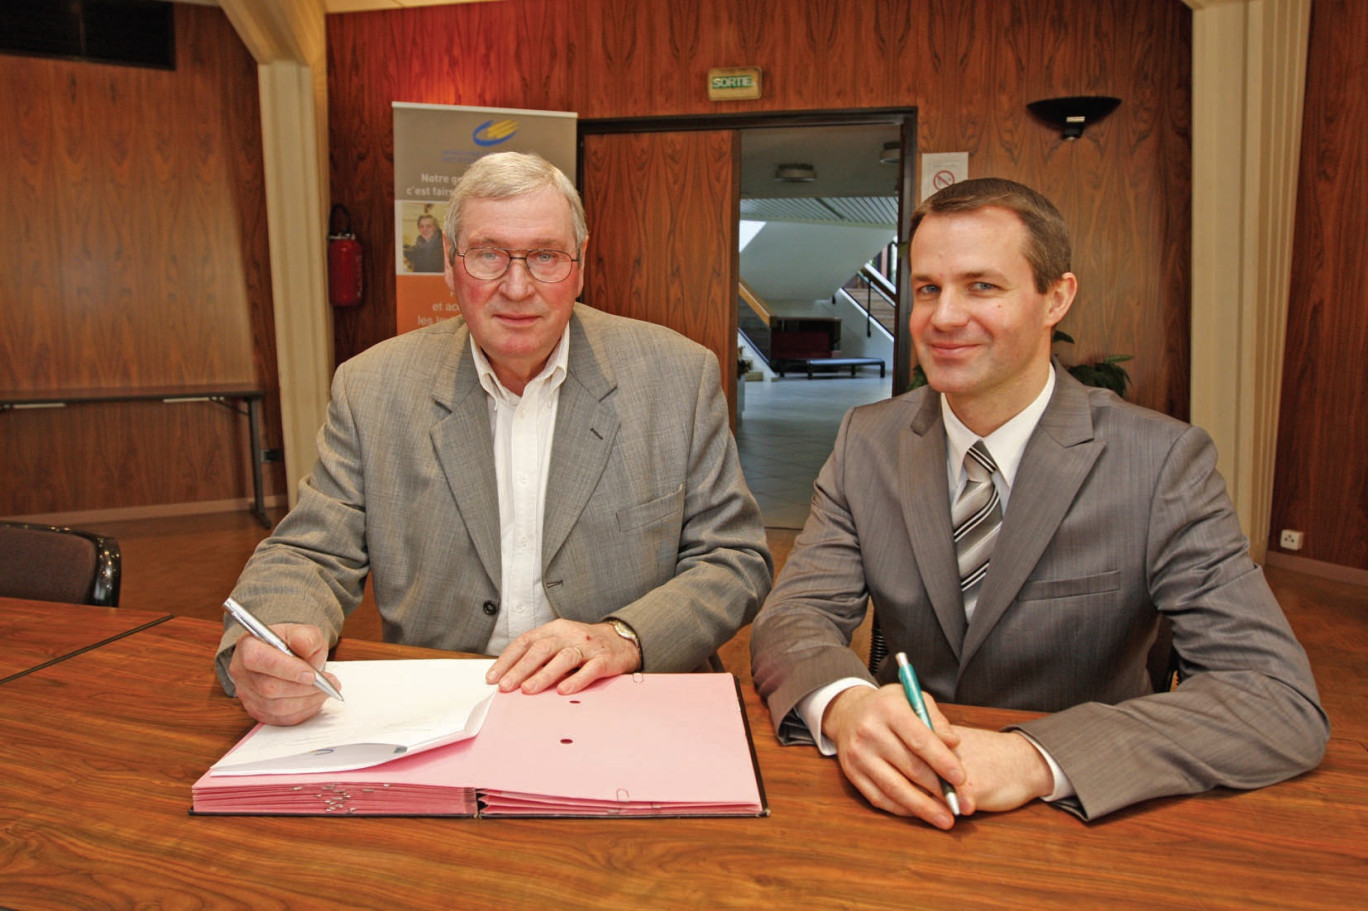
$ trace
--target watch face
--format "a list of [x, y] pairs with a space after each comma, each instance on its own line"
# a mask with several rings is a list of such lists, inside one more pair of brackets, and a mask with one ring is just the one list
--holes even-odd
[[641, 670], [644, 663], [644, 658], [642, 646], [638, 637], [632, 629], [624, 622], [615, 618], [610, 618], [607, 622], [619, 636], [633, 645], [638, 657], [636, 670]]

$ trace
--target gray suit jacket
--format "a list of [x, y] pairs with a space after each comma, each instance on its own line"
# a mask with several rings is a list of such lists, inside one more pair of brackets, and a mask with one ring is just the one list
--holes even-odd
[[[1215, 448], [1203, 431], [1082, 385], [1060, 370], [1052, 400], [1026, 447], [972, 623], [964, 618], [951, 535], [946, 446], [939, 395], [927, 389], [848, 412], [816, 485], [810, 518], [751, 633], [754, 679], [785, 741], [802, 741], [809, 733], [791, 712], [803, 695], [843, 677], [870, 677], [848, 644], [871, 600], [892, 653], [906, 651], [923, 684], [938, 700], [1054, 713], [1021, 726], [1057, 760], [1078, 791], [1073, 808], [1090, 819], [1143, 799], [1226, 786], [1251, 788], [1282, 780], [1318, 764], [1329, 732], [1308, 663], [1259, 569], [1252, 561], [1216, 466]], [[1147, 652], [1156, 635], [1159, 611], [1171, 617], [1183, 683], [1172, 693], [1154, 694], [1146, 669]], [[878, 670], [883, 684], [897, 679], [891, 659]]]
[[[716, 649], [752, 618], [772, 583], [772, 566], [760, 513], [743, 479], [713, 353], [664, 327], [616, 317], [577, 304], [570, 323], [569, 373], [560, 391], [543, 521], [542, 579], [550, 605], [558, 616], [588, 623], [616, 615], [637, 630], [649, 671], [688, 671], [713, 665]], [[451, 320], [383, 342], [338, 368], [326, 423], [318, 437], [319, 461], [299, 489], [299, 503], [255, 551], [232, 594], [269, 623], [290, 621], [316, 624], [336, 638], [346, 615], [359, 604], [369, 574], [388, 641], [480, 653], [493, 631], [500, 606], [500, 524], [488, 399], [478, 380], [464, 320]], [[228, 650], [242, 631], [230, 622], [220, 646], [218, 666], [226, 690]]]

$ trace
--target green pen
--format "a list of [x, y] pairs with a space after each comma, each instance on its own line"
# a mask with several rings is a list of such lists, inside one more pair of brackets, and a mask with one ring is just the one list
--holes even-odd
[[[903, 652], [898, 652], [895, 657], [898, 667], [898, 676], [909, 703], [921, 721], [934, 732], [934, 727], [925, 703], [916, 673]], [[941, 778], [941, 787], [944, 798], [953, 815], [960, 815], [958, 797], [953, 785]]]

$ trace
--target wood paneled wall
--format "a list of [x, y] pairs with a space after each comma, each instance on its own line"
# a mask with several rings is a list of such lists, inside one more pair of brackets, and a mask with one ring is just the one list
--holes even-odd
[[[586, 252], [584, 301], [600, 310], [665, 325], [711, 349], [719, 357], [724, 391], [735, 383], [736, 322], [730, 309], [705, 303], [733, 299], [738, 279], [738, 210], [734, 201], [739, 180], [739, 151], [736, 131], [719, 131], [665, 132], [586, 136], [584, 144], [585, 206], [590, 225], [590, 240]], [[621, 256], [623, 250], [640, 250], [643, 256]]]
[[1368, 220], [1368, 69], [1363, 66], [1363, 49], [1368, 43], [1368, 4], [1358, 0], [1314, 0], [1312, 15], [1288, 319], [1269, 547], [1276, 550], [1281, 529], [1305, 531], [1304, 549], [1297, 556], [1368, 571], [1368, 421], [1368, 367], [1368, 259], [1365, 255]]
[[[0, 55], [0, 361], [0, 387], [11, 390], [256, 382], [277, 386], [256, 67], [226, 18], [218, 9], [176, 4], [176, 70], [170, 71]], [[129, 404], [76, 405], [67, 409], [0, 413], [0, 516], [244, 498], [252, 492], [245, 420], [211, 404]], [[266, 445], [279, 445], [278, 396], [267, 402]], [[284, 489], [278, 473], [266, 473], [275, 489]]]
[[[500, 2], [328, 16], [330, 137], [333, 201], [347, 204], [367, 249], [366, 305], [336, 319], [336, 350], [339, 361], [394, 333], [392, 124], [391, 101], [575, 111], [584, 119], [917, 106], [920, 152], [968, 151], [972, 175], [1004, 175], [1032, 185], [1054, 199], [1072, 227], [1082, 291], [1065, 328], [1079, 341], [1065, 359], [1131, 352], [1136, 402], [1187, 417], [1189, 328], [1191, 11], [1179, 0], [806, 0], [674, 0], [656, 5], [629, 0], [506, 0]], [[1072, 144], [1030, 117], [1025, 104], [1041, 98], [1080, 94], [1108, 94], [1124, 99], [1116, 113]], [[766, 94], [760, 101], [708, 102], [705, 77], [710, 66], [761, 66]], [[611, 254], [630, 260], [642, 251], [621, 248]]]

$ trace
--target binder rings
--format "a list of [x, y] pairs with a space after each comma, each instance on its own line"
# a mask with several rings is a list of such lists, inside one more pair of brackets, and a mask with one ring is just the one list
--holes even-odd
[[[601, 680], [575, 695], [497, 693], [487, 702], [487, 714], [474, 737], [414, 751], [407, 749], [395, 758], [362, 768], [252, 775], [229, 769], [236, 754], [266, 727], [259, 725], [192, 787], [194, 814], [535, 816], [760, 816], [769, 814], [736, 679], [730, 674], [638, 674]], [[328, 669], [338, 676], [350, 705], [359, 686], [349, 682], [348, 666], [380, 662], [332, 662]], [[392, 747], [381, 735], [366, 740]], [[400, 666], [428, 662], [384, 662]], [[398, 666], [395, 679], [406, 677]]]

